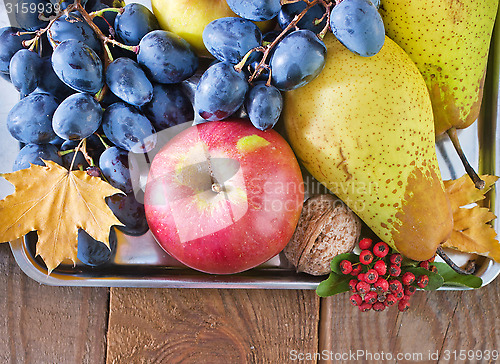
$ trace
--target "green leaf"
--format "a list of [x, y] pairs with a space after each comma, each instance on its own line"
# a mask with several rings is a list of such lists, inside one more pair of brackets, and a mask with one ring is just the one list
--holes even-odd
[[417, 277], [423, 275], [427, 275], [429, 279], [429, 281], [428, 285], [424, 288], [423, 289], [428, 291], [435, 290], [439, 288], [444, 284], [444, 280], [442, 276], [440, 274], [436, 273], [435, 273], [424, 268], [419, 267], [413, 268], [408, 268], [404, 270], [413, 273]]
[[326, 297], [334, 295], [340, 293], [344, 292], [349, 291], [349, 281], [352, 277], [344, 275], [337, 274], [333, 272], [331, 272], [328, 278], [319, 284], [316, 290], [317, 295], [321, 297]]
[[402, 267], [418, 267], [419, 261], [415, 261], [410, 259], [403, 256]]
[[482, 280], [480, 277], [473, 275], [466, 275], [460, 274], [456, 272], [450, 267], [446, 263], [436, 262], [432, 264], [437, 267], [437, 268], [440, 275], [444, 278], [444, 282], [448, 285], [464, 287], [475, 288], [480, 288], [482, 285]]
[[344, 253], [338, 255], [334, 257], [330, 263], [330, 264], [332, 271], [338, 274], [342, 274], [339, 267], [341, 261], [343, 260], [347, 260], [353, 263], [359, 262], [359, 256], [353, 253]]

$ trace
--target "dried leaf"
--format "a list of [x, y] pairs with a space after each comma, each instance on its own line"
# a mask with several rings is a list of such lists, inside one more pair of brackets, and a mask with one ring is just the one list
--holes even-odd
[[8, 242], [19, 238], [31, 231], [37, 230], [38, 238], [36, 254], [41, 256], [50, 272], [66, 259], [76, 262], [78, 229], [82, 228], [95, 239], [104, 243], [109, 247], [108, 235], [112, 225], [122, 225], [105, 203], [105, 197], [122, 192], [96, 177], [92, 177], [83, 171], [69, 171], [53, 162], [44, 160], [46, 166], [33, 165], [29, 168], [1, 175], [15, 186], [15, 192], [0, 201], [0, 242]]
[[499, 177], [487, 175], [481, 177], [486, 183], [486, 187], [481, 190], [476, 189], [469, 176], [465, 175], [458, 179], [450, 181], [444, 181], [445, 189], [449, 196], [450, 202], [452, 206], [454, 225], [451, 236], [443, 245], [443, 247], [453, 248], [463, 252], [474, 253], [491, 258], [500, 263], [500, 245], [496, 237], [496, 233], [490, 223], [496, 217], [488, 208], [475, 205], [468, 208], [462, 207], [475, 203], [484, 199], [486, 194]]
[[480, 190], [476, 188], [470, 177], [467, 174], [455, 180], [450, 180], [444, 181], [444, 186], [450, 200], [453, 213], [461, 207], [484, 199], [486, 194], [497, 180], [500, 177], [489, 175], [484, 175], [480, 178], [485, 181], [485, 187]]

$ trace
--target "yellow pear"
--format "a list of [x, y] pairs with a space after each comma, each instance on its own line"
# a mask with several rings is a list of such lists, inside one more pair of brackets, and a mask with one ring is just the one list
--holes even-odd
[[405, 50], [416, 64], [427, 84], [433, 106], [436, 136], [452, 128], [459, 129], [466, 128], [477, 119], [481, 103], [490, 42], [498, 6], [499, 0], [450, 1], [446, 0], [381, 0], [380, 12], [384, 21], [386, 34]]
[[407, 54], [395, 43], [387, 37], [381, 51], [373, 57], [362, 57], [355, 55], [338, 42], [333, 35], [327, 34], [324, 40], [327, 47], [327, 58], [325, 68], [317, 78], [304, 87], [285, 93], [283, 116], [286, 132], [293, 149], [308, 171], [349, 206], [380, 238], [406, 256], [416, 260], [426, 260], [433, 256], [438, 246], [449, 238], [453, 223], [449, 200], [444, 191], [436, 156], [432, 109], [428, 92], [422, 76]]

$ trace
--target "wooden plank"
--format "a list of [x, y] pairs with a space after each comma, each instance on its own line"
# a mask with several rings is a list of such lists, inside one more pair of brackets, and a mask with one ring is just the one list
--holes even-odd
[[111, 293], [107, 362], [112, 363], [232, 363], [290, 363], [291, 349], [300, 352], [317, 352], [318, 341], [319, 300], [314, 291], [266, 290], [166, 289], [113, 289]]
[[[320, 328], [320, 351], [326, 350], [323, 363], [337, 362], [341, 354], [353, 359], [371, 362], [376, 362], [393, 357], [386, 362], [396, 362], [400, 363], [421, 361], [430, 362], [459, 362], [455, 360], [443, 360], [446, 353], [453, 355], [452, 350], [499, 350], [500, 335], [498, 328], [500, 321], [497, 310], [499, 300], [500, 278], [480, 290], [462, 291], [417, 292], [411, 300], [411, 308], [406, 312], [400, 313], [395, 306], [382, 312], [371, 312], [362, 313], [348, 302], [348, 292], [321, 300], [322, 320]], [[403, 354], [402, 359], [396, 360], [398, 353]], [[327, 310], [332, 313], [326, 315]]]
[[96, 364], [105, 362], [107, 317], [109, 297], [109, 289], [58, 287], [41, 285], [25, 275], [18, 267], [14, 260], [7, 244], [0, 244], [0, 363], [50, 363], [67, 364], [82, 363]]

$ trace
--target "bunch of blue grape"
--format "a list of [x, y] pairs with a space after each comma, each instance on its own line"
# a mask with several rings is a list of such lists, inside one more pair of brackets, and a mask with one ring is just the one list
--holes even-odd
[[[203, 40], [206, 47], [216, 60], [202, 75], [194, 95], [194, 106], [197, 113], [206, 121], [215, 121], [227, 119], [233, 115], [246, 115], [255, 127], [262, 130], [272, 128], [278, 121], [283, 107], [282, 92], [287, 92], [306, 85], [318, 76], [324, 67], [326, 55], [326, 47], [322, 40], [327, 31], [331, 31], [340, 42], [355, 54], [366, 57], [373, 56], [378, 53], [384, 44], [385, 32], [381, 16], [378, 12], [379, 1], [373, 0], [344, 0], [337, 2], [328, 0], [296, 1], [281, 5], [280, 0], [227, 0], [227, 4], [239, 16], [216, 19], [206, 26], [203, 33]], [[278, 28], [263, 35], [253, 21], [267, 21], [277, 19]]]
[[44, 166], [43, 160], [51, 160], [68, 169], [87, 171], [89, 175], [100, 177], [123, 192], [107, 198], [106, 202], [123, 226], [112, 227], [110, 233], [110, 250], [102, 243], [95, 240], [81, 229], [78, 235], [78, 258], [83, 264], [94, 267], [108, 263], [112, 258], [118, 242], [116, 229], [128, 235], [143, 235], [148, 229], [143, 204], [138, 201], [133, 186], [140, 186], [137, 178], [130, 170], [129, 155], [150, 152], [156, 145], [156, 132], [194, 119], [194, 110], [191, 100], [185, 92], [182, 83], [193, 75], [198, 67], [198, 58], [189, 44], [175, 34], [161, 30], [153, 13], [140, 3], [120, 4], [121, 8], [111, 8], [99, 0], [82, 1], [78, 4], [72, 0], [57, 2], [58, 6], [49, 6], [49, 0], [17, 0], [18, 6], [34, 4], [35, 14], [18, 14], [17, 21], [20, 27], [0, 28], [0, 72], [10, 80], [19, 93], [19, 101], [11, 108], [6, 121], [7, 127], [12, 136], [19, 141], [21, 147], [13, 166], [14, 171], [29, 168], [32, 164]]

